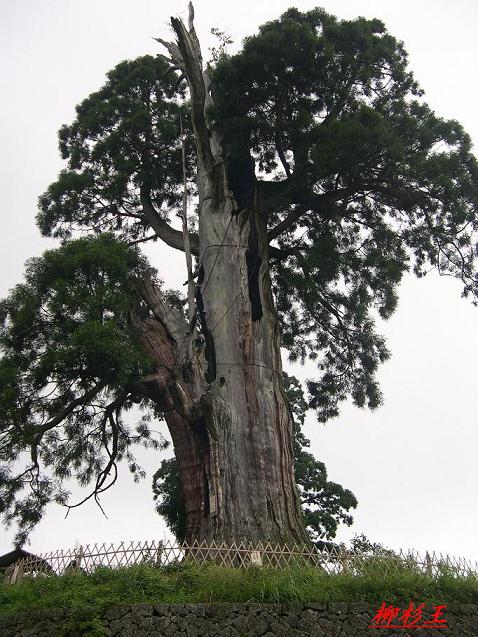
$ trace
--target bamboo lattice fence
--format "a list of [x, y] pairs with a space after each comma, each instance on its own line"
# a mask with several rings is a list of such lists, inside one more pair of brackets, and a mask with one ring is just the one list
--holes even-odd
[[22, 559], [6, 569], [4, 582], [15, 583], [27, 577], [60, 575], [77, 571], [89, 573], [100, 567], [115, 569], [136, 565], [147, 565], [159, 568], [188, 561], [198, 564], [213, 563], [228, 567], [240, 567], [256, 566], [280, 568], [297, 565], [312, 566], [320, 569], [329, 574], [347, 573], [353, 575], [365, 575], [369, 573], [392, 573], [407, 572], [424, 573], [434, 577], [445, 573], [455, 577], [478, 576], [478, 562], [452, 556], [427, 552], [423, 555], [415, 551], [396, 551], [381, 550], [373, 553], [361, 553], [338, 547], [318, 549], [309, 546], [236, 543], [196, 542], [192, 544], [153, 540], [114, 544], [97, 544], [81, 546], [77, 548], [46, 553]]

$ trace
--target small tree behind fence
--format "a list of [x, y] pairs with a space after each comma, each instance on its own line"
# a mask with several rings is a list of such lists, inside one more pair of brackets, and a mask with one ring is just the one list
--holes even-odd
[[478, 576], [478, 563], [452, 556], [426, 552], [424, 556], [415, 551], [399, 551], [381, 550], [362, 552], [349, 550], [343, 547], [330, 547], [319, 549], [310, 546], [237, 543], [202, 542], [184, 543], [152, 540], [125, 543], [84, 545], [74, 549], [60, 550], [22, 559], [6, 569], [4, 583], [15, 583], [29, 577], [62, 575], [75, 572], [91, 573], [99, 567], [115, 569], [136, 565], [146, 565], [159, 568], [189, 562], [201, 565], [211, 563], [226, 567], [244, 568], [249, 567], [264, 567], [281, 568], [295, 566], [305, 566], [317, 568], [328, 574], [346, 574], [357, 576], [372, 574], [411, 573], [426, 574], [434, 578], [445, 574], [455, 577]]

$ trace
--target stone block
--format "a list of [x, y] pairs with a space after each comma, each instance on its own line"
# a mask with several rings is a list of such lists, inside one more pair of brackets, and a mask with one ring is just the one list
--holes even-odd
[[334, 626], [334, 622], [330, 621], [331, 620], [324, 618], [326, 617], [320, 617], [317, 621], [318, 624], [323, 628], [330, 631], [332, 630]]
[[304, 606], [305, 609], [316, 611], [323, 612], [327, 610], [328, 605], [327, 603], [319, 602], [307, 602]]
[[104, 611], [104, 618], [107, 620], [112, 620], [119, 619], [131, 613], [131, 606], [123, 605], [125, 606], [120, 605], [116, 606], [112, 606], [108, 608]]
[[196, 625], [188, 624], [186, 628], [186, 636], [189, 637], [200, 637], [200, 634], [199, 629]]
[[140, 617], [149, 617], [153, 615], [154, 609], [152, 605], [142, 604], [144, 605], [135, 605], [131, 607], [131, 616], [135, 618]]
[[[331, 604], [316, 603], [300, 604], [238, 604], [190, 604], [123, 605], [108, 608], [104, 613], [103, 620], [107, 629], [107, 637], [311, 637], [370, 637], [368, 628], [375, 606], [364, 603], [348, 604], [335, 603]], [[59, 637], [62, 628], [73, 616], [72, 611], [54, 610], [41, 611], [0, 619], [0, 637]], [[478, 637], [478, 606], [473, 604], [449, 604], [443, 614], [448, 624], [447, 634], [451, 637]], [[429, 637], [439, 637], [436, 630], [404, 631], [396, 630], [387, 637]], [[423, 618], [431, 614], [429, 610]]]
[[248, 622], [249, 627], [254, 629], [258, 635], [264, 635], [270, 628], [270, 619], [267, 613], [260, 614], [255, 617], [253, 621]]
[[193, 615], [197, 617], [204, 617], [205, 615], [205, 605], [203, 604], [198, 603], [196, 604], [188, 604], [187, 607], [188, 612]]
[[328, 605], [328, 610], [329, 612], [337, 615], [341, 614], [346, 613], [348, 609], [348, 605], [346, 603], [334, 602], [329, 602]]

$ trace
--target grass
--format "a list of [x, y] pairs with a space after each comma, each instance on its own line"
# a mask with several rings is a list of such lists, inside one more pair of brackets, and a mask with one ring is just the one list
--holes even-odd
[[317, 569], [306, 567], [277, 569], [257, 568], [239, 569], [219, 567], [214, 565], [200, 566], [185, 564], [161, 569], [148, 566], [137, 566], [115, 570], [99, 568], [92, 574], [75, 573], [57, 577], [40, 577], [12, 585], [0, 584], [0, 614], [12, 614], [44, 608], [70, 608], [74, 610], [85, 608], [101, 610], [117, 604], [244, 602], [278, 603], [289, 602], [387, 602], [416, 600], [420, 602], [445, 604], [455, 602], [478, 603], [478, 581], [476, 577], [454, 578], [446, 574], [435, 578], [411, 571], [382, 576], [379, 571], [359, 575], [327, 575]]

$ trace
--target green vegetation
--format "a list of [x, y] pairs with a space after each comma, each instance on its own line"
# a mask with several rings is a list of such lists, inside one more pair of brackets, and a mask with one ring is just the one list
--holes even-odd
[[251, 602], [274, 603], [315, 601], [370, 602], [419, 600], [428, 603], [478, 603], [478, 581], [476, 577], [454, 578], [446, 574], [433, 578], [416, 572], [411, 568], [384, 576], [383, 565], [376, 561], [375, 568], [368, 568], [364, 575], [327, 575], [314, 567], [293, 567], [281, 569], [253, 568], [244, 569], [219, 567], [215, 565], [199, 566], [189, 564], [160, 569], [149, 566], [138, 566], [117, 570], [100, 568], [90, 575], [79, 573], [59, 577], [37, 578], [14, 585], [1, 585], [0, 590], [0, 614], [11, 614], [45, 608], [59, 608], [66, 607], [76, 610], [100, 611], [106, 607], [119, 604], [225, 602]]
[[101, 618], [96, 615], [98, 611], [94, 609], [78, 608], [73, 613], [68, 620], [63, 623], [60, 629], [60, 633], [61, 637], [70, 637], [73, 635], [80, 635], [83, 637], [105, 637], [107, 633]]
[[[17, 524], [16, 544], [24, 543], [50, 503], [75, 507], [66, 485], [89, 487], [93, 499], [115, 484], [120, 462], [138, 479], [145, 475], [133, 454], [138, 445], [157, 447], [154, 422], [162, 418], [176, 432], [188, 401], [180, 436], [189, 436], [189, 418], [205, 425], [185, 450], [176, 445], [178, 466], [171, 460], [160, 467], [155, 479], [158, 508], [180, 539], [185, 515], [203, 495], [189, 488], [185, 510], [178, 497], [179, 468], [183, 485], [201, 483], [204, 474], [220, 476], [209, 494], [224, 493], [220, 510], [205, 512], [204, 531], [190, 513], [191, 538], [274, 537], [277, 522], [285, 529], [291, 520], [273, 520], [263, 492], [285, 499], [274, 511], [298, 511], [289, 539], [302, 541], [302, 522], [314, 541], [333, 538], [338, 523], [349, 524], [356, 500], [351, 492], [328, 480], [325, 466], [305, 450], [306, 440], [298, 430], [294, 440], [283, 440], [284, 426], [268, 442], [258, 432], [248, 453], [258, 455], [273, 442], [284, 449], [293, 442], [293, 454], [269, 454], [269, 473], [249, 471], [229, 436], [218, 442], [211, 433], [222, 419], [224, 401], [245, 442], [254, 423], [271, 416], [265, 408], [265, 377], [258, 375], [245, 419], [235, 397], [243, 395], [243, 374], [234, 373], [224, 387], [216, 369], [218, 344], [236, 355], [226, 366], [244, 369], [246, 359], [265, 370], [271, 362], [262, 342], [265, 333], [281, 334], [281, 346], [293, 361], [313, 360], [318, 367], [302, 399], [293, 381], [289, 388], [322, 423], [339, 414], [341, 404], [349, 397], [358, 407], [378, 408], [382, 399], [376, 373], [389, 354], [375, 319], [388, 319], [397, 308], [399, 284], [407, 271], [423, 277], [432, 269], [461, 280], [464, 294], [478, 304], [477, 250], [478, 230], [478, 166], [469, 136], [457, 121], [441, 119], [422, 99], [423, 93], [408, 68], [405, 47], [376, 19], [339, 20], [318, 8], [303, 13], [293, 8], [263, 26], [233, 55], [226, 54], [227, 36], [220, 32], [209, 71], [214, 105], [195, 105], [196, 130], [221, 131], [222, 142], [211, 149], [207, 135], [192, 132], [187, 82], [199, 79], [178, 74], [162, 54], [122, 62], [109, 72], [103, 86], [77, 105], [74, 121], [59, 130], [59, 146], [65, 167], [40, 198], [37, 222], [41, 234], [61, 240], [60, 247], [30, 261], [24, 278], [0, 304], [0, 409], [2, 424], [0, 455], [0, 513], [5, 524]], [[162, 290], [158, 279], [171, 268], [165, 256], [156, 276], [140, 252], [145, 241], [186, 251], [182, 233], [169, 224], [182, 212], [183, 172], [181, 127], [185, 125], [185, 175], [191, 199], [189, 229], [197, 301], [186, 308], [182, 292]], [[225, 215], [224, 246], [239, 247], [239, 231], [251, 239], [242, 259], [208, 258]], [[220, 292], [230, 280], [237, 283], [237, 303], [251, 310], [248, 322], [261, 321], [261, 330], [249, 328], [243, 342], [232, 342], [245, 318]], [[292, 489], [275, 490], [272, 475], [292, 476], [293, 462], [304, 515], [301, 520]], [[127, 415], [134, 404], [142, 410], [142, 421], [129, 427]], [[192, 451], [200, 459], [193, 481], [185, 469]], [[254, 493], [262, 519], [249, 515], [248, 493]], [[232, 460], [238, 470], [227, 475], [216, 467]], [[274, 374], [274, 396], [282, 396], [284, 388], [279, 375]], [[232, 327], [217, 333], [216, 313]], [[235, 498], [236, 484], [247, 484], [247, 493]], [[167, 339], [157, 325], [175, 325]], [[198, 214], [206, 200], [212, 214]], [[188, 393], [192, 377], [201, 389]], [[198, 187], [195, 175], [204, 175], [206, 182]]]

